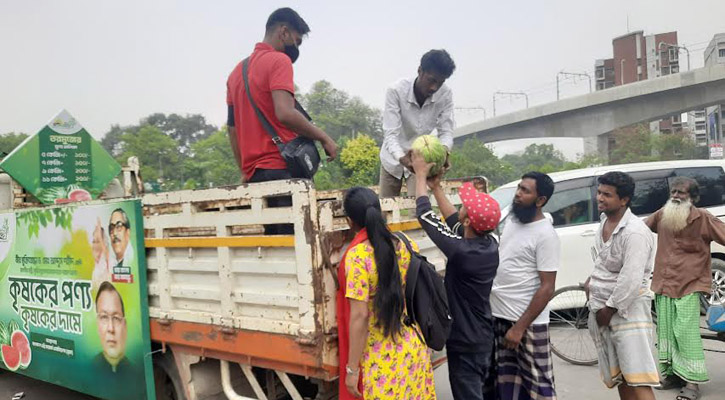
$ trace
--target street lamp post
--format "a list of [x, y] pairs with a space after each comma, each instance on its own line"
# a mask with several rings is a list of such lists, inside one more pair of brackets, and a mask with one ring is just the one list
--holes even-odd
[[561, 71], [559, 72], [558, 72], [556, 77], [557, 89], [557, 100], [561, 99], [560, 98], [560, 91], [559, 87], [560, 79], [559, 80], [560, 75], [566, 77], [568, 76], [576, 78], [577, 77], [585, 77], [588, 79], [589, 83], [589, 91], [591, 94], [592, 90], [592, 82], [591, 77], [589, 74], [585, 73], [573, 73]]

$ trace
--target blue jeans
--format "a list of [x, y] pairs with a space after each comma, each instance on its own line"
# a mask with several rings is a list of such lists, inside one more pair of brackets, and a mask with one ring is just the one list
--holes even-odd
[[486, 352], [464, 353], [448, 352], [447, 357], [448, 357], [449, 379], [454, 400], [484, 400], [483, 394], [484, 386], [491, 360], [492, 350]]

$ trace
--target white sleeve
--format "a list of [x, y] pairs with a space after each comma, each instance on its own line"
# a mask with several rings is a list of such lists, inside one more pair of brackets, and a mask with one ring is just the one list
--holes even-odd
[[391, 87], [387, 89], [383, 117], [383, 127], [384, 137], [383, 146], [392, 154], [396, 161], [406, 155], [399, 143], [399, 138], [402, 128], [401, 108], [398, 95], [395, 89]]
[[537, 270], [543, 272], [554, 272], [558, 271], [560, 264], [560, 254], [561, 248], [559, 238], [553, 230], [539, 240], [536, 248]]
[[447, 147], [449, 151], [452, 149], [453, 143], [453, 130], [455, 129], [454, 114], [454, 108], [452, 91], [448, 90], [444, 98], [442, 99], [444, 103], [443, 109], [437, 119], [437, 127], [438, 136], [442, 144]]

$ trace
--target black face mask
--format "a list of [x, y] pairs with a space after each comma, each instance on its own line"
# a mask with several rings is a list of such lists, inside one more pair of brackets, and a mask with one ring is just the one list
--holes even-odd
[[283, 52], [289, 57], [292, 63], [295, 63], [299, 56], [299, 50], [297, 46], [295, 45], [285, 45]]
[[512, 211], [514, 215], [520, 222], [525, 224], [531, 222], [534, 218], [536, 216], [537, 210], [536, 204], [534, 202], [532, 205], [528, 206], [519, 205], [513, 202], [512, 207]]

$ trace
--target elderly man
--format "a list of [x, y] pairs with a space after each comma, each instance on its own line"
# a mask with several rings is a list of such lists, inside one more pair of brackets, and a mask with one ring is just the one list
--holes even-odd
[[658, 243], [652, 287], [656, 296], [658, 348], [660, 369], [663, 379], [661, 389], [683, 387], [677, 398], [693, 400], [700, 397], [698, 384], [708, 381], [702, 342], [699, 330], [700, 307], [699, 298], [701, 292], [709, 293], [711, 289], [711, 273], [710, 244], [712, 240], [725, 245], [725, 224], [707, 211], [693, 206], [699, 201], [699, 186], [693, 178], [678, 177], [671, 182], [671, 197], [664, 207], [649, 217], [645, 222], [652, 231], [658, 234]]

